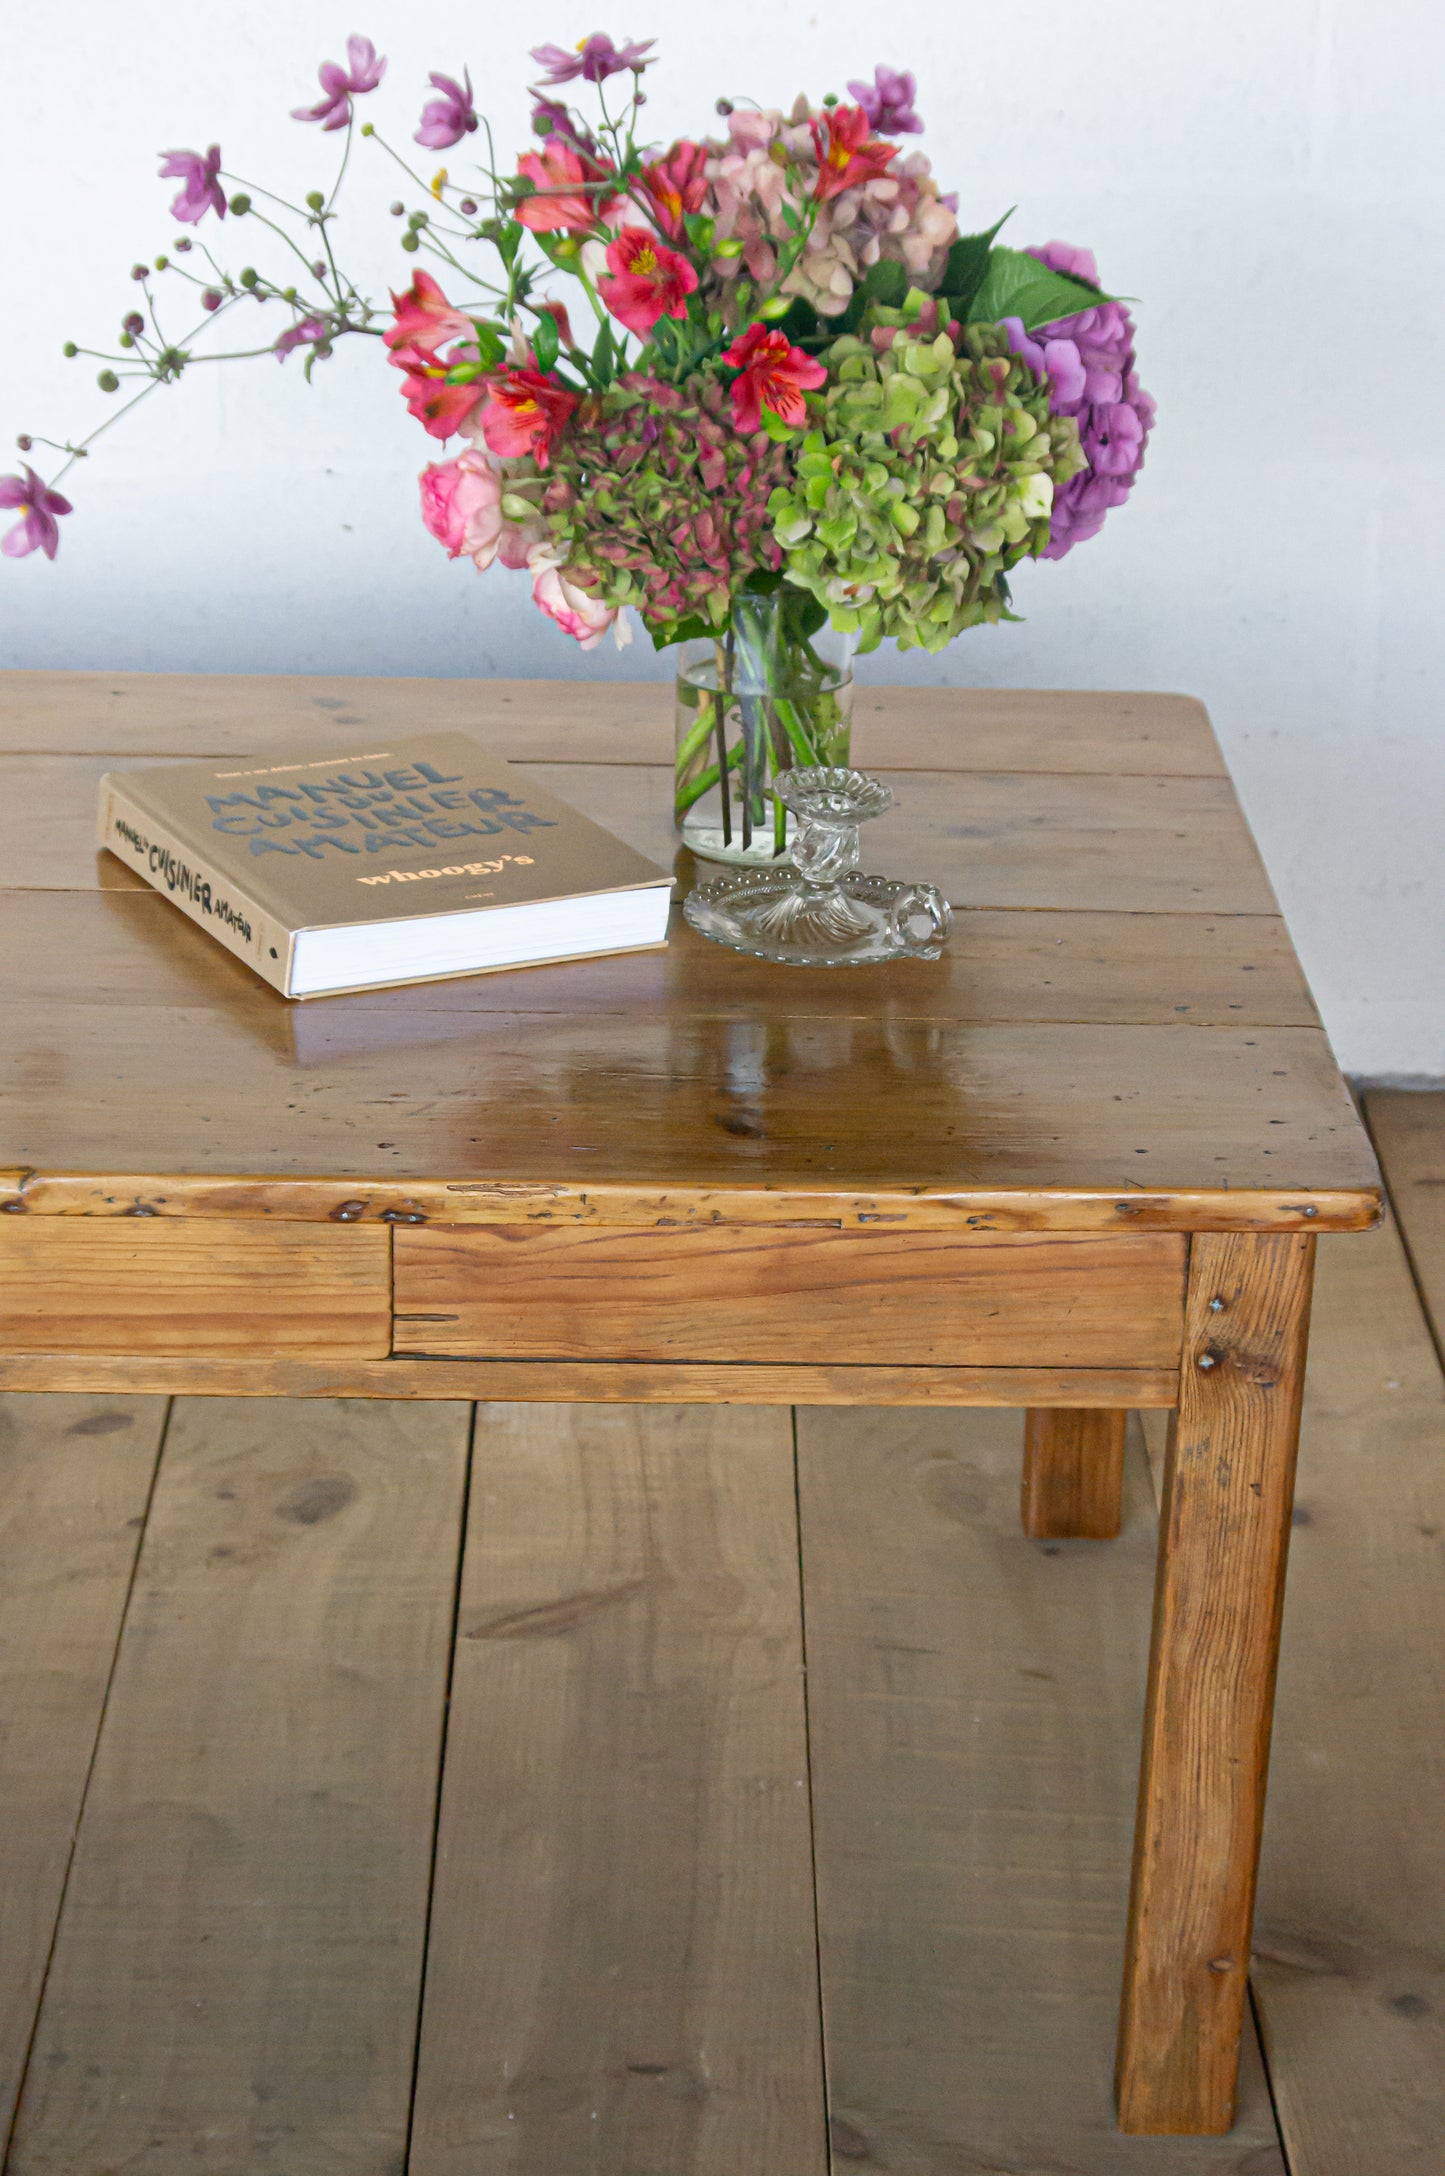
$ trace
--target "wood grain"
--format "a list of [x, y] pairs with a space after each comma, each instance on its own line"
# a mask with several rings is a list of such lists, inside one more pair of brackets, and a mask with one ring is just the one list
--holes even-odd
[[[1276, 904], [1230, 785], [1221, 779], [1016, 773], [891, 772], [886, 766], [877, 773], [895, 790], [896, 806], [868, 841], [868, 866], [881, 875], [934, 881], [957, 906], [1271, 915]], [[94, 840], [99, 778], [115, 764], [101, 756], [0, 756], [0, 792], [32, 814], [7, 855], [6, 885], [17, 890], [132, 890], [143, 881], [113, 855], [97, 852]], [[626, 766], [572, 762], [520, 768], [666, 868], [680, 851], [673, 826], [671, 765]]]
[[1186, 1243], [1173, 1234], [1064, 1238], [1033, 1234], [899, 1233], [882, 1230], [626, 1230], [519, 1224], [453, 1230], [399, 1226], [394, 1233], [395, 1352], [405, 1356], [825, 1363], [836, 1355], [863, 1364], [1164, 1368], [1178, 1367]]
[[378, 1188], [392, 1205], [413, 1194], [483, 1210], [522, 1184], [522, 1206], [622, 1188], [636, 1195], [792, 1192], [908, 1209], [882, 1194], [952, 1198], [966, 1218], [1011, 1195], [1017, 1212], [1079, 1227], [1072, 1198], [1099, 1195], [1111, 1227], [1141, 1222], [1153, 1202], [1172, 1228], [1202, 1228], [1215, 1216], [1248, 1226], [1268, 1204], [1245, 1200], [1234, 1217], [1225, 1196], [1265, 1194], [1320, 1230], [1334, 1192], [1349, 1223], [1371, 1222], [1377, 1206], [1375, 1163], [1323, 1033], [1307, 1029], [1250, 1030], [788, 1019], [785, 970], [759, 989], [770, 1010], [749, 1021], [477, 1015], [475, 1033], [417, 1057], [390, 1048], [299, 1071], [231, 1020], [159, 1008], [97, 1009], [36, 1004], [0, 1054], [8, 1159], [36, 1174], [78, 1173], [125, 1206], [122, 1175], [231, 1180], [278, 1177], [332, 1182], [312, 1191], [323, 1216]]
[[[748, 1017], [759, 1008], [757, 963], [702, 939], [675, 909], [667, 949], [481, 975], [290, 1005], [149, 886], [119, 892], [0, 892], [0, 995], [8, 1007], [43, 1000], [102, 1007], [181, 1006], [228, 1014], [299, 1066], [333, 1063], [365, 1050], [416, 1048], [470, 1034], [475, 1012], [600, 1014]], [[938, 963], [902, 961], [835, 974], [801, 974], [793, 981], [790, 1017], [955, 1021], [1059, 1021], [1115, 1025], [1318, 1026], [1317, 1016], [1280, 917], [1080, 913], [979, 909], [961, 911], [948, 948]]]
[[121, 1355], [0, 1355], [0, 1389], [17, 1391], [45, 1389], [303, 1397], [466, 1398], [568, 1403], [600, 1400], [744, 1405], [923, 1404], [1014, 1407], [1032, 1405], [1172, 1407], [1177, 1398], [1178, 1370], [850, 1366], [846, 1362], [797, 1367], [608, 1361], [334, 1360], [290, 1356], [250, 1359]]
[[[358, 730], [415, 733], [466, 730], [515, 760], [657, 763], [671, 754], [672, 681], [616, 682], [586, 674], [574, 681], [534, 681], [14, 672], [5, 675], [10, 700], [0, 710], [0, 749], [11, 752], [114, 753], [121, 762], [243, 752], [306, 739], [321, 748], [354, 749]], [[864, 674], [855, 694], [853, 759], [868, 766], [1081, 772], [1226, 776], [1203, 704], [1177, 694], [877, 687]]]
[[1026, 1411], [1020, 1515], [1025, 1535], [1036, 1541], [1069, 1538], [1114, 1539], [1120, 1531], [1127, 1410], [1044, 1408]]
[[166, 1407], [158, 1400], [53, 1397], [0, 1399], [0, 1832], [0, 2159], [9, 2131], [30, 2042], [160, 1443]]
[[1237, 2129], [1228, 2139], [1121, 2140], [1115, 2128], [1110, 2079], [1155, 1535], [1149, 1488], [1136, 1452], [1127, 1470], [1124, 1532], [1107, 1550], [1069, 1541], [1032, 1547], [1017, 1528], [1017, 1415], [798, 1414], [802, 1545], [821, 1949], [835, 2171], [877, 2176], [982, 2176], [985, 2171], [1081, 2176], [1284, 2176], [1257, 2054], [1249, 2047]]
[[1387, 1174], [1389, 1189], [1440, 1360], [1445, 1364], [1445, 1092], [1371, 1090], [1364, 1099], [1369, 1125]]
[[[1445, 1389], [1395, 1228], [1388, 1228], [1360, 1242], [1321, 1249], [1316, 1294], [1252, 1975], [1291, 2165], [1306, 2176], [1438, 2176], [1445, 2137], [1445, 1823], [1445, 1578]], [[1390, 1136], [1380, 1138], [1393, 1185]], [[1417, 1196], [1399, 1194], [1407, 1218]]]
[[143, 2166], [149, 2176], [396, 2176], [406, 2132], [467, 1438], [466, 1409], [421, 1412], [340, 1406], [297, 1414], [277, 1404], [177, 1409], [103, 1730], [13, 2149], [15, 2176], [74, 2176]]
[[1243, 2019], [1304, 1369], [1314, 1240], [1304, 1235], [1202, 1236], [1192, 1246], [1179, 1404], [1168, 1444], [1118, 2059], [1119, 2124], [1130, 2133], [1224, 2132], [1233, 2122], [1237, 2049]]
[[360, 1358], [385, 1355], [390, 1345], [390, 1238], [386, 1229], [252, 1222], [233, 1225], [196, 1220], [58, 1219], [10, 1216], [0, 1226], [0, 1351], [141, 1354], [307, 1353]]
[[791, 1442], [783, 1414], [742, 1427], [724, 1416], [608, 1407], [561, 1413], [482, 1408], [451, 1707], [429, 1968], [417, 2084], [412, 2176], [640, 2176], [824, 2176], [824, 2147]]

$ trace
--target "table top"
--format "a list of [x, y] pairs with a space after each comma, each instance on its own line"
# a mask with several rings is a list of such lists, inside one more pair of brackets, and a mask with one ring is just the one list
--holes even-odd
[[97, 778], [106, 768], [312, 744], [341, 753], [378, 732], [466, 729], [507, 755], [690, 883], [693, 865], [670, 831], [671, 689], [644, 684], [9, 673], [0, 677], [0, 776], [10, 817], [0, 893], [1, 1209], [106, 1214], [265, 1215], [350, 1221], [880, 1222], [1010, 1229], [1361, 1229], [1378, 1216], [1378, 1171], [1327, 1042], [1201, 704], [1179, 695], [859, 688], [853, 760], [890, 780], [898, 806], [864, 834], [867, 867], [938, 884], [956, 907], [955, 931], [941, 960], [832, 971], [781, 968], [711, 947], [675, 916], [668, 950], [289, 1004], [93, 842]]

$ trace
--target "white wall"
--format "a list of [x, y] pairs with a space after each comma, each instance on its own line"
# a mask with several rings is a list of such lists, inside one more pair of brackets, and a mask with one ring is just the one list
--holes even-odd
[[[662, 63], [648, 79], [657, 134], [704, 130], [721, 90], [777, 101], [837, 87], [882, 59], [918, 72], [927, 148], [972, 226], [1017, 202], [1013, 239], [1089, 242], [1110, 285], [1142, 298], [1142, 365], [1162, 418], [1135, 501], [1064, 565], [1027, 570], [1018, 587], [1029, 624], [968, 636], [940, 659], [865, 660], [868, 675], [958, 684], [1183, 688], [1208, 700], [1344, 1065], [1365, 1075], [1445, 1075], [1445, 755], [1434, 612], [1444, 576], [1445, 443], [1436, 391], [1445, 324], [1439, 151], [1445, 17], [1436, 0], [1388, 0], [1366, 11], [1339, 0], [1037, 0], [1018, 10], [941, 1], [638, 0], [601, 27], [659, 38]], [[573, 676], [667, 671], [646, 647], [585, 657], [532, 610], [523, 578], [447, 564], [416, 521], [414, 477], [426, 450], [373, 346], [357, 341], [305, 388], [296, 361], [202, 371], [124, 424], [77, 476], [60, 560], [0, 564], [0, 665]], [[58, 359], [63, 338], [91, 339], [132, 304], [126, 268], [174, 239], [155, 151], [221, 140], [229, 167], [299, 194], [325, 180], [333, 141], [286, 118], [352, 28], [372, 34], [392, 65], [371, 112], [401, 142], [415, 126], [427, 69], [470, 65], [503, 147], [526, 142], [526, 47], [600, 27], [591, 7], [564, 0], [547, 10], [267, 0], [180, 14], [165, 0], [8, 0], [0, 16], [0, 285], [8, 319], [0, 366], [0, 446], [19, 428], [66, 436], [105, 412], [89, 364]], [[409, 270], [381, 208], [396, 190], [376, 146], [362, 146], [343, 239], [377, 285]], [[256, 241], [230, 220], [223, 238], [237, 268]]]

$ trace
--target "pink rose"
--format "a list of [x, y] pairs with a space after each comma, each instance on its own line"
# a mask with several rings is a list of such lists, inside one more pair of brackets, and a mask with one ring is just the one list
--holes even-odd
[[427, 529], [446, 549], [450, 557], [469, 556], [480, 571], [488, 567], [496, 556], [504, 525], [501, 510], [502, 479], [487, 455], [473, 446], [448, 463], [430, 465], [420, 476], [422, 518]]
[[619, 608], [603, 605], [595, 596], [569, 582], [551, 550], [534, 551], [530, 563], [534, 572], [533, 591], [534, 602], [585, 649], [594, 648], [611, 627], [619, 650], [631, 640], [631, 625], [619, 615]]

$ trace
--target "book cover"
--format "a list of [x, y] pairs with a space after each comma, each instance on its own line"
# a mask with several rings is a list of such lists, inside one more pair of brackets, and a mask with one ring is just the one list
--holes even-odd
[[[576, 934], [573, 949], [532, 951], [533, 961], [662, 942], [670, 875], [464, 734], [441, 733], [363, 747], [354, 755], [292, 753], [109, 773], [100, 782], [99, 841], [287, 996], [325, 994], [315, 975], [345, 956], [347, 932], [370, 944], [383, 971], [325, 985], [342, 990], [481, 970], [477, 964], [393, 972], [409, 950], [434, 960], [463, 933], [487, 940], [476, 919], [499, 909], [536, 908], [538, 915], [506, 920], [508, 957], [485, 964], [523, 964], [513, 949], [530, 928], [545, 947]], [[606, 946], [609, 921], [588, 916], [586, 903], [632, 893], [662, 894], [663, 915], [643, 913], [656, 934]], [[298, 974], [298, 947], [309, 941], [309, 966]], [[544, 911], [568, 901], [577, 904], [576, 916]], [[641, 927], [637, 916], [624, 914], [616, 926]]]

